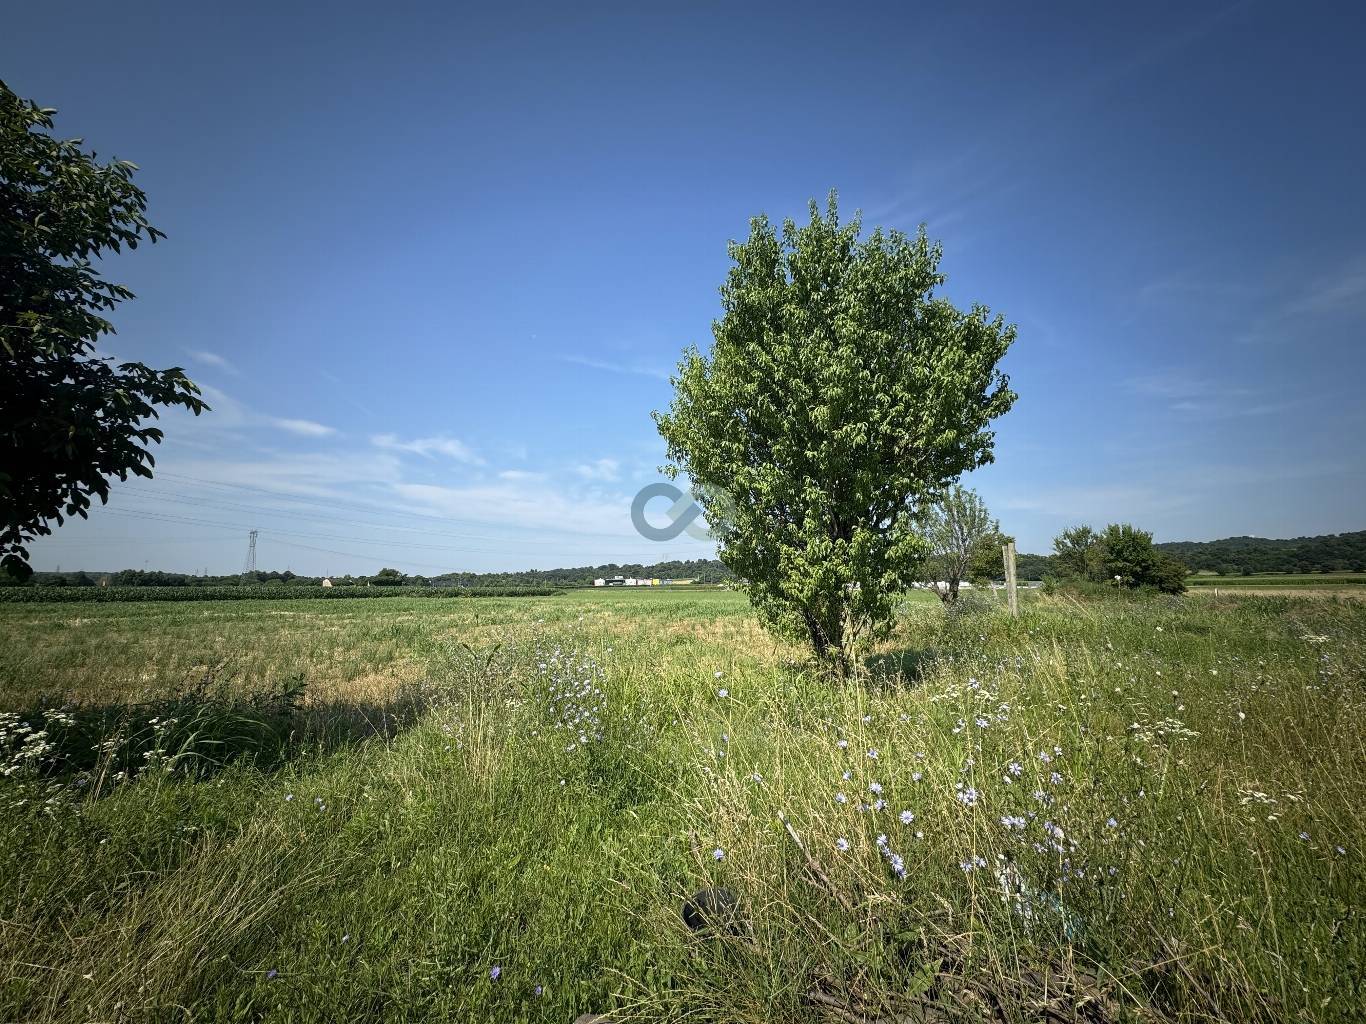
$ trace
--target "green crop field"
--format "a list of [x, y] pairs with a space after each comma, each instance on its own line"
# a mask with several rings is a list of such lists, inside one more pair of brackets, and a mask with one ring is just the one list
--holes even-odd
[[1313, 587], [1366, 585], [1366, 573], [1305, 573], [1301, 574], [1256, 574], [1245, 576], [1198, 575], [1187, 577], [1187, 586], [1240, 587], [1264, 588], [1271, 587]]
[[[1365, 1007], [1366, 604], [1276, 597], [1138, 599], [1028, 595], [1018, 621], [981, 599], [951, 617], [927, 594], [907, 599], [897, 631], [855, 680], [829, 682], [760, 628], [742, 595], [721, 591], [654, 590], [475, 600], [0, 604], [0, 1021], [570, 1021], [587, 1012], [622, 1021], [1356, 1021]], [[698, 892], [704, 895], [692, 931], [680, 910]]]

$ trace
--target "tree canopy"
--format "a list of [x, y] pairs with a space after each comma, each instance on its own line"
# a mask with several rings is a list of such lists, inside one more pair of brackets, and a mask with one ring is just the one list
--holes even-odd
[[951, 605], [957, 602], [961, 583], [965, 581], [982, 582], [1004, 571], [1001, 548], [1007, 540], [980, 497], [973, 491], [954, 483], [931, 507], [926, 517], [924, 532], [928, 553], [921, 576], [935, 591], [944, 603]]
[[1154, 546], [1151, 533], [1127, 524], [1110, 524], [1100, 533], [1085, 525], [1064, 530], [1054, 541], [1053, 565], [1055, 576], [1064, 580], [1094, 583], [1112, 583], [1117, 586], [1132, 589], [1152, 587], [1167, 593], [1182, 593], [1185, 589], [1186, 566]]
[[94, 260], [164, 236], [145, 219], [146, 196], [131, 180], [136, 166], [120, 159], [101, 164], [79, 141], [53, 138], [53, 111], [24, 100], [0, 81], [0, 379], [0, 568], [22, 579], [30, 574], [27, 544], [73, 515], [87, 516], [92, 494], [107, 502], [110, 477], [150, 476], [154, 459], [148, 447], [162, 440], [162, 431], [145, 423], [157, 417], [157, 406], [183, 406], [197, 414], [206, 407], [197, 388], [178, 367], [159, 371], [134, 361], [118, 364], [94, 352], [98, 338], [115, 330], [105, 315], [134, 295], [125, 287], [102, 279]]
[[887, 631], [895, 597], [914, 581], [926, 549], [917, 525], [927, 503], [964, 472], [991, 461], [994, 436], [988, 424], [1010, 408], [1015, 398], [998, 366], [1016, 332], [979, 305], [964, 313], [938, 294], [941, 249], [925, 237], [878, 229], [862, 238], [860, 219], [841, 225], [833, 191], [824, 216], [813, 200], [806, 225], [785, 221], [780, 235], [765, 216], [751, 220], [749, 238], [728, 248], [733, 265], [722, 288], [723, 317], [714, 323], [711, 353], [688, 350], [674, 379], [676, 395], [669, 412], [655, 414], [671, 460], [667, 472], [688, 474], [718, 542], [720, 559], [742, 580], [759, 615], [772, 629], [806, 640], [820, 660], [846, 670], [862, 642]]
[[1272, 539], [1244, 536], [1205, 542], [1169, 542], [1156, 546], [1196, 570], [1214, 571], [1226, 575], [1253, 573], [1366, 572], [1366, 530], [1351, 533], [1282, 539]]

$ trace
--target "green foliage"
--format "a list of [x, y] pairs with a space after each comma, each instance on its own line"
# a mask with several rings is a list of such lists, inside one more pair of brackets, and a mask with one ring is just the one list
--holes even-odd
[[1110, 524], [1099, 534], [1086, 525], [1065, 529], [1054, 541], [1055, 554], [1053, 558], [1054, 574], [1061, 579], [1090, 584], [1108, 584], [1131, 589], [1150, 587], [1172, 595], [1185, 591], [1186, 567], [1154, 546], [1151, 533], [1126, 524]]
[[[769, 1022], [832, 1019], [813, 992], [860, 1020], [1044, 1021], [1359, 1024], [1366, 939], [1358, 911], [1365, 886], [1366, 603], [1271, 599], [1178, 601], [1108, 588], [1106, 601], [1026, 601], [1021, 615], [946, 616], [927, 599], [894, 635], [907, 675], [885, 674], [873, 685], [835, 686], [790, 664], [791, 648], [745, 642], [757, 626], [742, 596], [710, 590], [641, 595], [597, 590], [536, 602], [447, 603], [415, 615], [402, 601], [304, 610], [309, 621], [252, 608], [96, 607], [77, 628], [68, 609], [0, 608], [0, 660], [29, 695], [53, 682], [114, 704], [125, 686], [143, 751], [173, 760], [198, 709], [181, 712], [170, 743], [143, 729], [164, 705], [139, 697], [146, 672], [172, 683], [168, 657], [122, 641], [131, 622], [200, 658], [248, 637], [310, 678], [309, 700], [289, 714], [292, 730], [352, 735], [342, 744], [292, 740], [278, 758], [272, 734], [213, 713], [223, 748], [239, 756], [210, 772], [147, 770], [112, 788], [0, 776], [0, 1019], [8, 1021], [571, 1021], [588, 1012], [624, 1021]], [[387, 661], [415, 663], [423, 686], [392, 694], [381, 717], [372, 689], [314, 686], [342, 654], [398, 634]], [[690, 934], [679, 913], [685, 899], [707, 886], [734, 892], [744, 930], [737, 936]], [[597, 739], [568, 751], [565, 699], [593, 679]], [[85, 662], [42, 664], [53, 646], [83, 643]], [[256, 665], [242, 692], [281, 674]], [[353, 720], [376, 724], [368, 740], [349, 732]], [[429, 643], [436, 635], [469, 637], [470, 646]], [[559, 652], [558, 681], [539, 664]], [[8, 706], [51, 708], [24, 695]], [[42, 745], [0, 725], [19, 746]]]
[[1249, 575], [1253, 573], [1313, 573], [1366, 571], [1366, 530], [1357, 532], [1288, 539], [1270, 539], [1254, 537], [1234, 537], [1208, 542], [1170, 542], [1157, 545], [1159, 549], [1184, 563], [1194, 571], [1215, 571], [1225, 575]]
[[1170, 594], [1180, 594], [1186, 590], [1185, 580], [1189, 571], [1186, 565], [1159, 550], [1156, 553], [1155, 563], [1149, 571], [1150, 584], [1163, 593]]
[[[989, 581], [1004, 578], [1003, 548], [1008, 543], [1014, 542], [1014, 538], [996, 528], [982, 538], [974, 545], [968, 567], [967, 579], [977, 585], [984, 584]], [[1019, 571], [1019, 558], [1017, 554], [1017, 579], [1027, 579]]]
[[[31, 707], [10, 713], [19, 722], [41, 723], [44, 742], [24, 750], [23, 767], [29, 774], [49, 778], [64, 778], [79, 772], [86, 780], [106, 783], [155, 770], [202, 777], [242, 758], [264, 767], [282, 758], [299, 732], [298, 712], [305, 689], [302, 679], [289, 680], [273, 687], [246, 694], [233, 694], [207, 678], [193, 688], [148, 702], [74, 706], [54, 711]], [[8, 744], [0, 743], [0, 762], [13, 761], [23, 740], [12, 735]]]
[[1137, 529], [1129, 524], [1110, 524], [1100, 536], [1096, 545], [1105, 578], [1114, 579], [1127, 585], [1136, 586], [1150, 578], [1155, 570], [1157, 555], [1153, 547], [1151, 533]]
[[954, 483], [931, 507], [925, 518], [924, 535], [928, 554], [921, 571], [922, 580], [932, 585], [944, 604], [953, 604], [958, 601], [960, 584], [966, 580], [981, 582], [1003, 573], [1001, 549], [1006, 540], [1000, 531], [998, 522], [991, 517], [982, 499], [973, 491]]
[[105, 315], [132, 295], [128, 288], [103, 280], [93, 261], [164, 236], [145, 220], [146, 197], [131, 181], [135, 165], [117, 160], [102, 165], [75, 140], [54, 139], [52, 112], [22, 99], [0, 81], [0, 312], [0, 533], [0, 568], [21, 580], [29, 575], [27, 544], [71, 515], [87, 516], [92, 494], [107, 502], [110, 477], [150, 476], [154, 459], [147, 447], [161, 441], [162, 431], [144, 424], [157, 416], [157, 406], [183, 406], [197, 414], [206, 407], [197, 388], [178, 367], [158, 372], [136, 361], [117, 365], [95, 353], [96, 340], [114, 329]]
[[[284, 572], [261, 570], [224, 576], [202, 576], [185, 573], [151, 570], [125, 569], [108, 576], [108, 583], [114, 586], [147, 587], [231, 587], [281, 583], [304, 585], [318, 585], [322, 577], [307, 577], [299, 576], [288, 570]], [[34, 575], [33, 582], [40, 584], [47, 582], [53, 574], [39, 572]]]
[[813, 200], [807, 225], [784, 222], [781, 238], [764, 216], [751, 220], [749, 239], [728, 248], [734, 264], [721, 291], [725, 315], [713, 325], [714, 343], [708, 356], [692, 348], [679, 366], [672, 409], [655, 415], [671, 461], [669, 473], [686, 472], [718, 541], [721, 560], [741, 579], [763, 622], [781, 634], [802, 638], [822, 661], [844, 671], [864, 643], [887, 633], [896, 597], [914, 581], [925, 550], [916, 523], [928, 503], [963, 472], [992, 460], [990, 421], [1008, 410], [1015, 398], [997, 367], [1015, 332], [980, 306], [965, 314], [933, 291], [943, 283], [938, 244], [879, 229], [860, 240], [860, 221], [841, 226], [833, 191], [824, 217]]
[[1054, 554], [1051, 560], [1052, 575], [1065, 579], [1098, 582], [1104, 578], [1104, 570], [1100, 561], [1097, 535], [1090, 526], [1080, 525], [1065, 530], [1053, 540]]
[[[1252, 537], [1235, 537], [1206, 542], [1164, 542], [1153, 545], [1160, 551], [1174, 558], [1196, 572], [1217, 572], [1223, 575], [1248, 577], [1256, 573], [1301, 574], [1366, 572], [1366, 531], [1289, 539], [1271, 539]], [[1059, 574], [1056, 557], [1022, 553], [1016, 558], [1021, 579], [1040, 579]]]
[[631, 563], [611, 563], [595, 566], [493, 573], [451, 573], [430, 578], [433, 585], [484, 586], [507, 586], [518, 585], [566, 587], [591, 586], [594, 580], [618, 575], [634, 578], [654, 578], [674, 580], [688, 580], [703, 584], [713, 584], [732, 579], [732, 574], [720, 561], [713, 559], [673, 560], [651, 564]]
[[[721, 562], [713, 559], [675, 560], [651, 564], [630, 563], [568, 568], [487, 573], [450, 573], [428, 578], [398, 574], [405, 588], [469, 588], [481, 591], [504, 590], [513, 593], [525, 593], [527, 588], [548, 593], [563, 588], [591, 586], [595, 579], [619, 575], [627, 577], [687, 580], [701, 584], [719, 583], [734, 578]], [[319, 586], [323, 577], [299, 576], [287, 570], [283, 572], [260, 570], [251, 573], [222, 576], [200, 576], [177, 572], [126, 569], [110, 575], [100, 574], [110, 584], [120, 587], [252, 587], [258, 584], [285, 583], [304, 589]], [[68, 585], [93, 586], [97, 582], [86, 572], [64, 573], [37, 572], [29, 580], [35, 585], [60, 585], [59, 576]], [[332, 576], [333, 589], [363, 587], [377, 577]], [[21, 581], [0, 574], [0, 587], [21, 585]]]
[[1240, 589], [1282, 589], [1291, 590], [1299, 588], [1352, 587], [1366, 586], [1366, 573], [1312, 573], [1308, 574], [1271, 574], [1261, 575], [1241, 574], [1233, 578], [1214, 575], [1203, 575], [1187, 577], [1187, 585], [1193, 587]]
[[1054, 574], [1053, 567], [1053, 560], [1051, 556], [1026, 553], [1017, 553], [1017, 575], [1020, 580], [1042, 580]]

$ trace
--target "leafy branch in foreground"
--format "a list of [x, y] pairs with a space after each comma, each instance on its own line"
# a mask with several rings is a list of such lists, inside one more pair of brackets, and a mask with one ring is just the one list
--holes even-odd
[[134, 294], [125, 287], [102, 279], [93, 260], [164, 236], [145, 218], [146, 196], [132, 181], [135, 164], [117, 160], [102, 164], [81, 149], [81, 141], [53, 138], [53, 111], [24, 100], [0, 81], [0, 380], [0, 558], [0, 569], [22, 579], [31, 575], [26, 545], [72, 515], [87, 516], [92, 494], [107, 502], [111, 477], [150, 476], [154, 459], [147, 447], [162, 440], [162, 431], [144, 423], [157, 415], [157, 406], [182, 406], [197, 414], [206, 407], [195, 384], [178, 367], [158, 371], [136, 362], [118, 364], [95, 353], [97, 339], [115, 329], [105, 315]]

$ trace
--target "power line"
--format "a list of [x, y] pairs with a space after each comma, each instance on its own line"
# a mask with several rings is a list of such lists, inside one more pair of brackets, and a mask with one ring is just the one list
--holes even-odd
[[[418, 512], [384, 506], [361, 504], [333, 498], [329, 496], [312, 498], [246, 484], [210, 480], [166, 471], [158, 471], [157, 478], [186, 481], [208, 486], [251, 491], [330, 509], [339, 508], [375, 515], [404, 517], [443, 523], [460, 523], [477, 526], [488, 526], [487, 520], [473, 520], [452, 516]], [[523, 524], [509, 523], [504, 526], [510, 529], [537, 530], [543, 527]], [[610, 535], [598, 534], [605, 537]]]
[[[309, 539], [337, 540], [348, 543], [371, 543], [375, 540], [402, 548], [419, 548], [428, 550], [480, 554], [501, 554], [503, 549], [432, 544], [411, 541], [369, 537], [365, 538], [268, 527], [258, 529], [260, 533], [276, 536], [294, 536]], [[189, 524], [236, 533], [242, 529], [241, 525], [204, 519], [175, 513], [140, 509], [103, 509], [100, 514], [126, 518]], [[652, 548], [622, 548], [609, 542], [596, 545], [581, 545], [585, 551], [606, 551], [619, 555], [653, 555], [661, 553]], [[510, 539], [506, 543], [519, 546], [524, 542]], [[561, 549], [572, 547], [570, 543], [561, 543]]]
[[[241, 526], [167, 513], [147, 511], [124, 511], [106, 508], [101, 514], [133, 519], [146, 519], [150, 521], [184, 523], [232, 533], [239, 533]], [[689, 559], [696, 552], [662, 551], [647, 549], [640, 550], [612, 548], [609, 553], [616, 556], [633, 555], [650, 555], [653, 562]], [[310, 539], [333, 539], [348, 543], [367, 543], [367, 539], [296, 531], [258, 528], [255, 532], [275, 537], [295, 536]], [[450, 546], [426, 545], [406, 542], [386, 542], [402, 548], [425, 548], [439, 551], [484, 554], [498, 554], [502, 552], [481, 548], [461, 548]], [[337, 551], [321, 548], [311, 548], [328, 553], [378, 560], [400, 561], [387, 556]], [[299, 547], [309, 547], [296, 542], [281, 540], [277, 542]], [[584, 554], [573, 554], [570, 558], [584, 558]], [[453, 568], [442, 571], [467, 571]]]
[[96, 537], [86, 538], [46, 537], [34, 541], [35, 544], [41, 544], [45, 547], [54, 545], [97, 546], [106, 546], [112, 543], [137, 543], [156, 544], [201, 543], [215, 539], [206, 536], [168, 537], [161, 536], [151, 537], [101, 535]]
[[[232, 511], [248, 512], [258, 517], [273, 516], [298, 519], [311, 522], [326, 522], [375, 529], [419, 533], [425, 536], [436, 536], [475, 540], [484, 540], [522, 545], [527, 544], [543, 544], [562, 545], [562, 541], [545, 538], [520, 538], [436, 531], [423, 527], [386, 524], [317, 514], [299, 510], [277, 509], [226, 501], [209, 496], [200, 496], [178, 491], [167, 491], [143, 486], [137, 491], [126, 491], [125, 496], [131, 498], [154, 498], [161, 501]], [[574, 535], [609, 540], [613, 535], [588, 533]]]
[[[123, 510], [111, 509], [102, 513], [108, 515], [192, 524], [215, 529], [227, 530], [237, 533], [242, 528], [238, 525], [202, 519], [177, 513], [143, 509], [129, 509]], [[342, 536], [324, 533], [268, 527], [257, 530], [275, 536], [295, 536], [313, 539], [326, 539], [352, 542], [363, 539], [350, 536]], [[377, 538], [385, 542], [407, 547], [446, 551], [458, 551], [468, 553], [496, 553], [491, 549], [428, 544], [412, 541]]]

